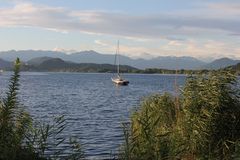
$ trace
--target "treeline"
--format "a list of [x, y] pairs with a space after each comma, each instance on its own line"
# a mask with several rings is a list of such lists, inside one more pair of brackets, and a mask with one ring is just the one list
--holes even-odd
[[[92, 73], [115, 73], [117, 72], [116, 67], [115, 65], [107, 64], [99, 64], [87, 63], [84, 63], [80, 64], [72, 64], [64, 65], [44, 64], [40, 66], [22, 65], [22, 71], [29, 71], [48, 72], [71, 72]], [[175, 70], [163, 69], [155, 68], [139, 69], [126, 65], [120, 65], [120, 72], [122, 73], [126, 73], [147, 74], [187, 74], [185, 75], [194, 74], [204, 74], [209, 73], [214, 70], [201, 69], [199, 70], [191, 70], [181, 69]], [[219, 70], [228, 70], [239, 75], [240, 73], [240, 65], [238, 66], [233, 66], [225, 68]]]
[[[81, 64], [72, 64], [64, 65], [44, 64], [40, 66], [24, 65], [22, 65], [22, 71], [28, 71], [47, 72], [72, 72], [91, 73], [116, 73], [117, 71], [116, 67], [115, 65], [107, 64], [99, 64], [87, 63], [83, 63]], [[126, 65], [120, 65], [120, 72], [123, 73], [129, 73], [148, 74], [189, 74], [206, 73], [210, 71], [208, 70], [187, 70], [183, 69], [177, 70], [161, 69], [155, 68], [139, 69]]]
[[188, 74], [207, 73], [210, 71], [208, 70], [184, 70], [186, 69], [174, 70], [163, 69], [153, 68], [149, 68], [142, 70], [138, 70], [135, 72], [134, 73], [152, 74]]

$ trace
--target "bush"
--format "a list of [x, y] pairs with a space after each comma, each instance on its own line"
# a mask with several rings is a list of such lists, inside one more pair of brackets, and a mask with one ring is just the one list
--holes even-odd
[[131, 124], [124, 127], [125, 143], [119, 156], [120, 159], [142, 160], [179, 159], [227, 159], [240, 158], [239, 150], [240, 130], [240, 91], [236, 77], [227, 71], [218, 71], [203, 75], [192, 76], [188, 76], [186, 84], [180, 96], [178, 97], [174, 97], [168, 94], [150, 96], [146, 100], [142, 102], [140, 109], [132, 115]]

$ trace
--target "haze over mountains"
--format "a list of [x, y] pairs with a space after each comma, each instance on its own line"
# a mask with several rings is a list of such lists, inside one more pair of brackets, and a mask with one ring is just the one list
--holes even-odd
[[[94, 51], [93, 50], [87, 51], [78, 52], [70, 54], [66, 54], [62, 52], [52, 51], [30, 50], [26, 50], [18, 51], [12, 50], [10, 51], [0, 52], [0, 58], [3, 59], [0, 63], [0, 68], [1, 65], [8, 66], [9, 62], [6, 61], [14, 61], [18, 57], [23, 61], [31, 65], [37, 65], [42, 63], [48, 60], [52, 57], [53, 58], [59, 58], [63, 60], [63, 61], [67, 61], [75, 63], [84, 63], [107, 64], [113, 64], [114, 62], [115, 55], [101, 54]], [[222, 58], [214, 61], [210, 63], [207, 63], [192, 57], [178, 57], [164, 56], [166, 57], [161, 56], [156, 58], [150, 59], [133, 59], [129, 57], [120, 55], [120, 65], [128, 65], [137, 68], [141, 69], [150, 68], [175, 69], [214, 69], [223, 68], [232, 65], [234, 65], [240, 62], [239, 60], [234, 60], [227, 58]]]
[[10, 68], [12, 65], [12, 63], [8, 61], [1, 59], [0, 60], [0, 68]]
[[[17, 51], [11, 50], [13, 51], [1, 52], [0, 53], [0, 58], [10, 61], [12, 61], [17, 57], [18, 57], [23, 61], [25, 62], [31, 60], [32, 58], [43, 57], [49, 57], [60, 58], [66, 61], [69, 61], [77, 63], [86, 63], [107, 64], [113, 64], [115, 55], [101, 54], [91, 50], [90, 51], [86, 51], [78, 52], [70, 54], [66, 54], [62, 52], [52, 51], [39, 51], [31, 50], [21, 51]], [[205, 65], [205, 63], [197, 59], [190, 57], [159, 57], [152, 59], [147, 60], [145, 59], [133, 59], [126, 56], [124, 56], [120, 55], [120, 63], [123, 65], [129, 65], [140, 69], [149, 68], [159, 68], [174, 69], [178, 68], [185, 69], [195, 69], [199, 67], [200, 66]]]
[[208, 64], [204, 66], [204, 68], [209, 69], [217, 69], [224, 68], [228, 66], [236, 65], [236, 64], [240, 63], [240, 60], [235, 60], [228, 58], [219, 58], [221, 59], [217, 59]]

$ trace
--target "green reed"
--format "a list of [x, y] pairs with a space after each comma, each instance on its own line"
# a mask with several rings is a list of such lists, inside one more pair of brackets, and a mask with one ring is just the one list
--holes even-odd
[[[53, 123], [41, 123], [34, 120], [31, 116], [19, 102], [17, 96], [18, 98], [19, 83], [20, 73], [20, 60], [17, 58], [16, 62], [15, 60], [14, 72], [10, 79], [8, 89], [6, 93], [6, 97], [0, 98], [0, 160], [27, 160], [62, 159], [71, 159], [73, 160], [84, 159], [82, 148], [77, 139], [75, 138], [66, 139], [61, 134], [64, 130], [67, 124], [63, 116], [58, 117], [54, 119]], [[59, 146], [64, 143], [70, 144], [63, 149], [62, 150]], [[50, 155], [46, 152], [50, 150], [55, 150]], [[70, 151], [62, 157], [64, 150]]]
[[125, 142], [122, 147], [119, 155], [119, 159], [134, 160], [166, 160], [185, 159], [189, 160], [200, 159], [240, 159], [239, 147], [240, 137], [240, 91], [238, 82], [236, 76], [227, 71], [216, 71], [206, 74], [190, 75], [187, 79], [185, 86], [181, 91], [180, 95], [176, 97], [166, 93], [162, 95], [157, 94], [147, 97], [141, 104], [140, 109], [132, 114], [130, 127], [124, 127]]

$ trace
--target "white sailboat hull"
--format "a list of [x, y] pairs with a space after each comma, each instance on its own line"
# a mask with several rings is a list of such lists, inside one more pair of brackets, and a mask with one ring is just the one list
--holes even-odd
[[129, 83], [129, 81], [117, 78], [112, 78], [112, 80], [115, 84], [120, 85], [128, 85]]

